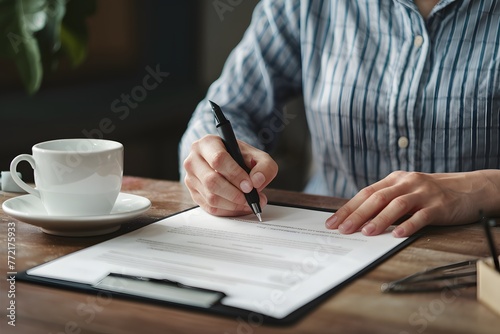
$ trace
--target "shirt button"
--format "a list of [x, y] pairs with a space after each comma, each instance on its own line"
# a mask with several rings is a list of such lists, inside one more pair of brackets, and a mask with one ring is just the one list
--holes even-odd
[[398, 146], [402, 149], [404, 149], [408, 147], [409, 143], [409, 141], [407, 137], [403, 136], [401, 136], [398, 140]]
[[424, 41], [423, 37], [421, 35], [417, 35], [414, 40], [414, 44], [417, 48], [421, 47]]

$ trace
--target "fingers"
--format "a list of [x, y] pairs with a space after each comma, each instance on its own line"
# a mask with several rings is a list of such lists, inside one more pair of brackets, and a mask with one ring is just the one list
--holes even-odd
[[209, 213], [222, 216], [230, 216], [248, 214], [252, 212], [246, 201], [244, 194], [250, 192], [254, 187], [258, 190], [262, 206], [267, 205], [267, 197], [261, 192], [277, 174], [277, 165], [269, 155], [243, 142], [239, 142], [241, 152], [247, 165], [252, 168], [250, 175], [238, 165], [226, 150], [222, 140], [217, 136], [209, 135], [193, 143], [191, 152], [184, 162], [184, 167], [186, 171], [185, 183], [194, 201]]
[[326, 221], [326, 226], [331, 229], [338, 228], [341, 233], [351, 233], [357, 231], [361, 225], [365, 223], [376, 215], [396, 197], [405, 192], [401, 189], [395, 187], [383, 188], [387, 186], [386, 182], [381, 181], [373, 185], [367, 187], [363, 189], [347, 203], [343, 206], [333, 215]]
[[[207, 136], [194, 143], [193, 142], [192, 150], [198, 154], [199, 158], [198, 162], [203, 161], [214, 171], [215, 171], [221, 175], [229, 182], [242, 191], [246, 193], [250, 192], [253, 188], [251, 179], [245, 170], [239, 166], [227, 151], [221, 139], [217, 136]], [[207, 184], [208, 188], [212, 186], [212, 184]]]
[[278, 172], [278, 167], [277, 163], [273, 160], [269, 154], [263, 151], [256, 149], [250, 145], [242, 141], [238, 141], [243, 157], [247, 165], [251, 168], [250, 177], [253, 187], [257, 189], [258, 191], [262, 191], [276, 176]]
[[429, 224], [429, 218], [432, 214], [430, 212], [435, 210], [429, 210], [423, 209], [418, 211], [414, 214], [408, 219], [399, 225], [392, 231], [392, 235], [396, 237], [407, 237], [413, 234], [425, 226]]
[[[213, 215], [220, 216], [238, 216], [245, 215], [253, 213], [247, 203], [243, 205], [239, 206], [235, 206], [230, 202], [228, 202], [221, 197], [220, 201], [215, 200], [216, 205], [212, 204], [206, 200], [206, 196], [201, 194], [197, 190], [190, 188], [188, 188], [194, 201], [203, 209], [207, 212]], [[267, 198], [264, 193], [260, 193], [260, 202], [262, 208], [267, 204]], [[230, 207], [233, 209], [225, 209], [225, 207]]]
[[340, 233], [349, 234], [360, 230], [363, 234], [368, 236], [381, 234], [391, 225], [406, 215], [412, 215], [392, 231], [395, 237], [402, 237], [410, 235], [430, 223], [429, 212], [436, 211], [432, 203], [429, 199], [435, 192], [420, 176], [408, 177], [408, 173], [397, 172], [374, 184], [363, 189], [324, 223], [328, 229], [338, 229]]
[[[242, 210], [246, 203], [245, 197], [243, 193], [220, 174], [214, 170], [197, 155], [195, 155], [185, 160], [184, 164], [186, 171], [195, 169], [197, 173], [191, 172], [187, 172], [184, 180], [186, 185], [191, 192], [193, 198], [197, 204], [203, 203], [211, 207], [227, 210]], [[203, 197], [203, 200], [196, 199], [199, 196]]]

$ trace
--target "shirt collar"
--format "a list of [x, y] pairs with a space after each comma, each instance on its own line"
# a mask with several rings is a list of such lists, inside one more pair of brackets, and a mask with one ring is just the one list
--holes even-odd
[[[428, 20], [432, 18], [440, 11], [453, 3], [459, 1], [457, 0], [440, 0], [435, 6], [429, 14], [428, 18], [426, 19]], [[402, 4], [418, 12], [418, 8], [415, 3], [414, 0], [394, 0], [394, 1]], [[467, 1], [471, 1], [469, 0], [464, 0]]]

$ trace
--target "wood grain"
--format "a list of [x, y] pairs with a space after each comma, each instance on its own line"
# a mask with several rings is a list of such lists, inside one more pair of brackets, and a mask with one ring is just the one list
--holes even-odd
[[[2, 310], [0, 333], [205, 333], [360, 333], [499, 333], [500, 317], [476, 300], [476, 289], [445, 290], [432, 293], [394, 294], [382, 294], [379, 289], [382, 283], [394, 280], [429, 267], [467, 259], [489, 256], [481, 227], [477, 224], [463, 226], [429, 228], [414, 242], [372, 270], [331, 296], [296, 323], [285, 327], [262, 325], [250, 319], [234, 319], [175, 308], [132, 301], [104, 295], [94, 295], [15, 281], [16, 327], [8, 326], [7, 312], [9, 287], [5, 279], [1, 280], [0, 306]], [[119, 231], [105, 236], [78, 238], [52, 236], [43, 233], [38, 228], [11, 218], [2, 211], [0, 226], [1, 240], [0, 271], [4, 277], [7, 273], [7, 224], [14, 222], [16, 229], [16, 271], [19, 272], [148, 224], [168, 215], [194, 206], [187, 190], [178, 182], [129, 177], [124, 177], [122, 191], [148, 197], [152, 202], [152, 209], [133, 221], [122, 225]], [[335, 209], [344, 203], [343, 199], [309, 195], [279, 190], [266, 190], [269, 201], [324, 208]], [[1, 202], [17, 195], [0, 191]], [[498, 244], [500, 232], [497, 227], [493, 232]]]

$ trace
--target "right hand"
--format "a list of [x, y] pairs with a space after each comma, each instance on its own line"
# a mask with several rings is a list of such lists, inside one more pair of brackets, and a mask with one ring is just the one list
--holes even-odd
[[234, 216], [251, 214], [252, 210], [246, 201], [244, 194], [256, 188], [260, 197], [260, 203], [263, 208], [267, 203], [267, 198], [262, 191], [275, 177], [278, 171], [278, 165], [268, 154], [244, 142], [237, 140], [246, 165], [251, 169], [250, 175], [236, 163], [227, 151], [220, 137], [215, 135], [207, 135], [192, 144], [190, 153], [183, 163], [186, 173], [184, 181], [190, 192], [192, 198], [199, 206], [212, 215], [221, 216]]

